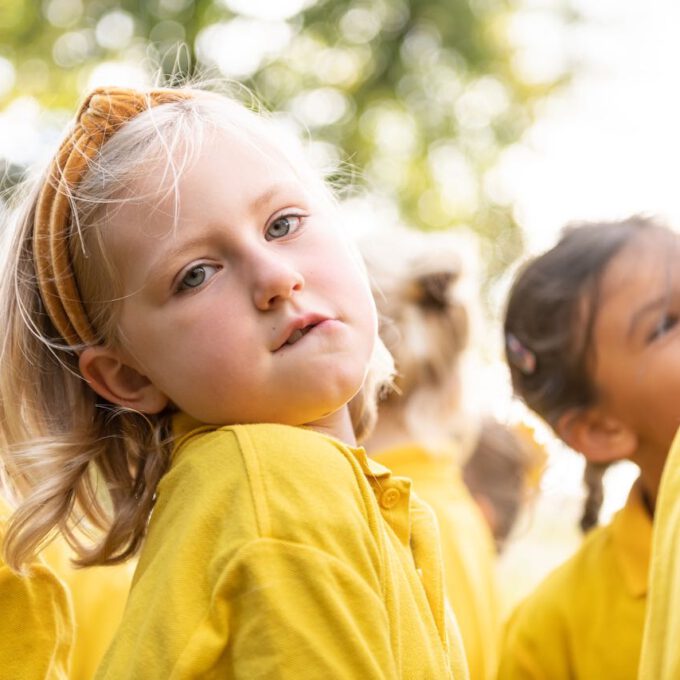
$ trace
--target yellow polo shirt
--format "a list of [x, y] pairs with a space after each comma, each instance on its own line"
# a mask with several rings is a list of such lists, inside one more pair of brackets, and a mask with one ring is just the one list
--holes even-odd
[[175, 432], [186, 432], [177, 442], [170, 470], [162, 480], [121, 626], [96, 676], [113, 680], [264, 678], [354, 680], [468, 678], [459, 638], [449, 638], [436, 527], [431, 511], [411, 494], [410, 482], [367, 460], [365, 452], [308, 429], [268, 424], [193, 429], [186, 416], [176, 418]]
[[[69, 661], [73, 639], [73, 617], [70, 600], [66, 588], [50, 569], [40, 562], [31, 565], [29, 575], [22, 577], [16, 575], [0, 560], [0, 678], [15, 680], [64, 680], [68, 679]], [[0, 500], [0, 525], [4, 524], [10, 512]]]
[[587, 536], [578, 552], [554, 571], [513, 613], [507, 625], [503, 642], [498, 676], [499, 680], [632, 680], [636, 678], [641, 646], [647, 591], [647, 577], [651, 548], [652, 522], [644, 506], [637, 484], [632, 488], [625, 506], [614, 517], [609, 525], [595, 529]]
[[132, 562], [117, 565], [82, 568], [75, 568], [71, 563], [71, 552], [64, 539], [56, 539], [40, 554], [66, 585], [70, 593], [74, 608], [75, 637], [71, 659], [70, 680], [91, 680], [121, 620], [134, 569]]
[[650, 573], [650, 590], [639, 679], [644, 680], [675, 680], [680, 677], [680, 470], [680, 431], [675, 438], [664, 467], [655, 513], [655, 526], [653, 540], [653, 555]]
[[446, 593], [459, 625], [468, 663], [471, 680], [486, 680], [494, 675], [497, 661], [499, 629], [499, 601], [495, 576], [496, 554], [492, 534], [481, 512], [465, 486], [453, 451], [432, 452], [416, 443], [374, 453], [372, 458], [392, 470], [396, 474], [411, 478], [415, 492], [434, 510], [439, 524], [443, 556]]

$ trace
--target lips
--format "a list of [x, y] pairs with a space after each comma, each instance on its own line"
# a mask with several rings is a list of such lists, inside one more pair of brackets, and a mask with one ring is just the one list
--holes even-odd
[[286, 345], [290, 345], [294, 344], [300, 339], [314, 327], [314, 325], [310, 325], [301, 329], [297, 329], [292, 333], [288, 339], [284, 344]]
[[296, 318], [286, 326], [282, 335], [278, 340], [276, 344], [275, 353], [285, 347], [294, 345], [302, 338], [317, 326], [325, 321], [329, 320], [329, 317], [317, 314], [308, 314]]

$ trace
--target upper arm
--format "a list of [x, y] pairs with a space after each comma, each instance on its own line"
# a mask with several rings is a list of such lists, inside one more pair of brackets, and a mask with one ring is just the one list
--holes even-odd
[[367, 580], [345, 563], [321, 551], [304, 545], [270, 539], [261, 539], [247, 545], [231, 560], [215, 590], [209, 611], [183, 651], [173, 672], [172, 678], [221, 677], [250, 679], [267, 678], [324, 678], [377, 680], [397, 677], [391, 649], [389, 621], [381, 595], [370, 587]]

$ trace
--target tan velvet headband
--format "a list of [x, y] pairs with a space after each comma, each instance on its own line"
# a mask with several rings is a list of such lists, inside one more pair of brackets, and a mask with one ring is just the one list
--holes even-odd
[[76, 190], [91, 163], [107, 140], [122, 126], [140, 113], [154, 106], [184, 100], [192, 95], [187, 91], [159, 90], [143, 91], [109, 87], [95, 89], [85, 100], [78, 111], [74, 128], [69, 136], [62, 144], [51, 165], [37, 202], [33, 236], [33, 248], [36, 273], [43, 303], [52, 323], [70, 347], [96, 344], [99, 338], [85, 310], [73, 271], [69, 244], [72, 216], [70, 197]]

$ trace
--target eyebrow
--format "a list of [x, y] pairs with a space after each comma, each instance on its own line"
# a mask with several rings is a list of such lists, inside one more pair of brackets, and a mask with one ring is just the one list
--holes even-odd
[[175, 260], [179, 259], [185, 252], [205, 243], [209, 240], [208, 236], [203, 233], [180, 243], [169, 250], [160, 254], [150, 265], [145, 280], [145, 285], [156, 281], [160, 278], [164, 279], [168, 278], [172, 280], [177, 272], [174, 272], [174, 266]]
[[647, 315], [661, 308], [668, 305], [670, 298], [670, 294], [667, 293], [650, 301], [643, 305], [634, 312], [629, 323], [627, 334], [627, 338], [630, 339], [633, 335], [640, 321]]
[[261, 205], [269, 202], [277, 195], [286, 191], [301, 193], [306, 193], [303, 186], [299, 183], [295, 182], [282, 182], [274, 184], [253, 199], [250, 204], [250, 209], [252, 210]]

